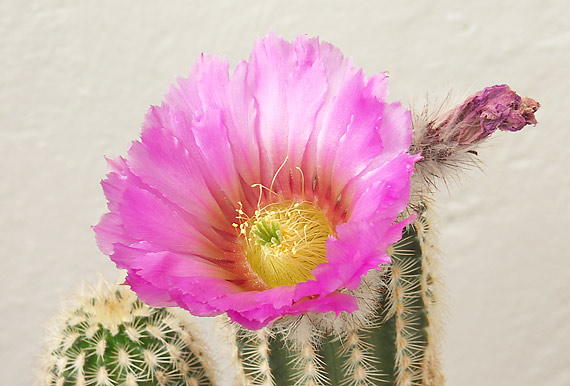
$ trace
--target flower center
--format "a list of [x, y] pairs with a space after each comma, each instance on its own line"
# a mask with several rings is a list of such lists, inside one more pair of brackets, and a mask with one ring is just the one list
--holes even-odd
[[245, 237], [245, 254], [252, 269], [270, 288], [285, 285], [293, 285], [314, 278], [311, 271], [320, 264], [326, 261], [326, 252], [325, 243], [332, 231], [328, 221], [320, 209], [308, 202], [271, 204], [256, 212], [254, 217], [250, 218], [240, 226], [241, 232]]

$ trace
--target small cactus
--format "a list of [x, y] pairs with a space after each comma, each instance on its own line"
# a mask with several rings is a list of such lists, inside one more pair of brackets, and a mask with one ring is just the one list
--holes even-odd
[[142, 303], [132, 291], [125, 286], [117, 285], [110, 285], [101, 279], [97, 288], [92, 288], [78, 298], [78, 305], [70, 310], [59, 315], [58, 327], [54, 326], [49, 342], [43, 373], [42, 386], [83, 386], [87, 385], [106, 386], [182, 386], [213, 385], [201, 341], [192, 334], [190, 322], [176, 315], [176, 311], [166, 308], [154, 308]]

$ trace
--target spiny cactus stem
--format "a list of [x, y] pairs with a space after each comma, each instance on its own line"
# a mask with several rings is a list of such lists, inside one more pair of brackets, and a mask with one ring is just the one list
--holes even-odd
[[236, 331], [236, 343], [238, 351], [238, 356], [243, 366], [240, 370], [245, 378], [244, 383], [247, 384], [269, 386], [274, 385], [273, 379], [276, 375], [271, 373], [270, 362], [270, 352], [273, 352], [273, 348], [270, 345], [270, 339], [268, 339], [268, 330], [264, 328], [258, 331], [250, 331], [241, 328]]
[[396, 318], [393, 316], [372, 329], [368, 335], [364, 337], [365, 341], [369, 342], [372, 348], [373, 355], [377, 359], [375, 363], [375, 367], [378, 371], [380, 384], [394, 384], [395, 380], [395, 370], [396, 347]]
[[392, 272], [393, 290], [394, 313], [396, 330], [396, 357], [395, 361], [396, 375], [396, 384], [404, 386], [418, 384], [422, 377], [421, 367], [424, 357], [424, 351], [427, 341], [425, 328], [427, 323], [421, 291], [422, 269], [422, 252], [420, 242], [421, 235], [417, 223], [408, 227], [404, 232], [403, 242], [408, 242], [404, 253], [399, 253], [398, 249], [395, 249], [394, 260], [394, 265], [400, 268], [396, 273]]
[[343, 352], [343, 348], [339, 338], [333, 337], [326, 337], [324, 340], [320, 350], [320, 355], [322, 356], [324, 364], [324, 372], [326, 373], [331, 385], [337, 385], [341, 383], [344, 377], [343, 370], [343, 357], [339, 357], [339, 354]]
[[286, 363], [292, 359], [288, 357], [288, 353], [281, 347], [283, 343], [275, 338], [270, 341], [270, 352], [271, 354], [269, 358], [270, 371], [272, 371], [274, 378], [274, 382], [273, 384], [278, 386], [287, 384], [282, 382], [284, 382], [292, 377], [292, 369], [288, 366], [282, 366], [281, 363]]

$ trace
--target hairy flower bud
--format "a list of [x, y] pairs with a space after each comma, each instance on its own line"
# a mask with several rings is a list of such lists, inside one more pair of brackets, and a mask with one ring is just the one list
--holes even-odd
[[458, 169], [477, 165], [477, 147], [493, 133], [497, 130], [515, 132], [520, 130], [527, 125], [538, 123], [534, 115], [540, 106], [539, 102], [527, 97], [522, 98], [506, 85], [496, 85], [484, 89], [468, 97], [464, 102], [449, 110], [439, 108], [434, 116], [429, 107], [414, 116], [413, 128], [414, 134], [409, 154], [422, 154], [422, 160], [415, 164], [415, 172], [412, 178], [412, 197], [410, 203], [411, 210], [419, 205], [426, 192], [432, 190], [440, 179], [454, 178]]

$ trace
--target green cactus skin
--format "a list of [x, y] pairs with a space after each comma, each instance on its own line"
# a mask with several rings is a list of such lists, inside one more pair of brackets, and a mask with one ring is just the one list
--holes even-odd
[[135, 294], [124, 286], [110, 286], [102, 281], [98, 289], [80, 297], [78, 306], [60, 316], [59, 327], [52, 332], [51, 343], [44, 368], [42, 386], [83, 386], [87, 385], [106, 386], [184, 386], [213, 385], [210, 379], [201, 341], [191, 334], [189, 320], [184, 320], [177, 315], [175, 311], [165, 308], [156, 308], [150, 307], [139, 301]]
[[[389, 354], [394, 358], [394, 373], [388, 374], [390, 383], [398, 385], [421, 385], [423, 380], [422, 368], [427, 344], [427, 312], [422, 295], [422, 279], [424, 258], [420, 240], [424, 237], [422, 230], [423, 226], [421, 215], [414, 225], [405, 229], [401, 242], [394, 246], [392, 255], [394, 263], [389, 269], [389, 293], [384, 304], [384, 310], [386, 310], [386, 324], [393, 324], [395, 333], [394, 342], [395, 352]], [[384, 352], [389, 349], [385, 347]]]
[[309, 386], [327, 385], [334, 386], [392, 385], [397, 386], [432, 385], [440, 386], [445, 383], [440, 371], [438, 346], [441, 312], [439, 308], [439, 289], [441, 285], [437, 270], [437, 252], [427, 216], [429, 211], [425, 207], [413, 225], [406, 227], [402, 240], [392, 246], [390, 252], [394, 262], [386, 270], [384, 277], [386, 287], [375, 319], [367, 326], [344, 332], [338, 336], [312, 334], [304, 341], [293, 341], [268, 328], [257, 331], [238, 330], [236, 334], [238, 355], [241, 360], [244, 385]]

